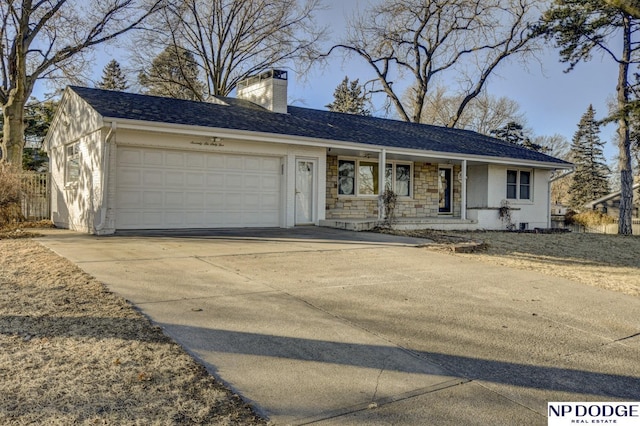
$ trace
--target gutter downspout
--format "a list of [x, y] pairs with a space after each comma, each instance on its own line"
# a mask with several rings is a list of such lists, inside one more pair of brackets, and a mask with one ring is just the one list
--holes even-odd
[[551, 187], [552, 183], [556, 181], [574, 173], [575, 169], [570, 170], [570, 171], [554, 177], [550, 177], [548, 181], [547, 200], [547, 228], [551, 228]]
[[102, 188], [100, 212], [100, 222], [95, 228], [96, 234], [99, 234], [104, 228], [106, 224], [106, 214], [107, 208], [106, 208], [108, 188], [108, 184], [110, 157], [110, 140], [114, 137], [117, 126], [116, 122], [112, 121], [110, 129], [105, 138], [102, 160], [101, 183]]

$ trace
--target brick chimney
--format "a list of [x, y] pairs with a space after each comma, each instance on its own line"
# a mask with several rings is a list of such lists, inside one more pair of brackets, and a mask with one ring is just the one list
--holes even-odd
[[287, 71], [279, 70], [270, 70], [258, 75], [250, 77], [238, 83], [237, 88], [237, 98], [250, 101], [274, 112], [281, 113], [287, 113]]

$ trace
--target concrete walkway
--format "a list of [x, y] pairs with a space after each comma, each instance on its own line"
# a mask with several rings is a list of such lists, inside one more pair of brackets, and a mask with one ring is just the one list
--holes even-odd
[[640, 401], [640, 299], [534, 273], [484, 264], [418, 247], [429, 241], [317, 228], [297, 228], [293, 230], [262, 230], [197, 233], [143, 233], [106, 237], [98, 237], [51, 229], [40, 242], [78, 265], [137, 306], [172, 337], [206, 365], [209, 370], [243, 396], [275, 424], [332, 424], [547, 425], [547, 401]]

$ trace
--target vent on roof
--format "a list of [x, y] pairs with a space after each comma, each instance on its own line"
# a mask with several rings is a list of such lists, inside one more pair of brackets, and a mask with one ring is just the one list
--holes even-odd
[[274, 112], [283, 113], [287, 113], [287, 71], [279, 70], [270, 70], [258, 75], [250, 77], [238, 83], [237, 90], [237, 97], [240, 99], [248, 100]]

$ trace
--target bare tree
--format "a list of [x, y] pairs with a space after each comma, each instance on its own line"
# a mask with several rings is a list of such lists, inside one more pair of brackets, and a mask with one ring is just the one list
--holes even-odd
[[[509, 121], [524, 122], [525, 118], [517, 101], [504, 97], [494, 97], [483, 90], [479, 95], [470, 101], [458, 119], [456, 127], [489, 135], [492, 130], [505, 126]], [[452, 116], [456, 113], [464, 95], [448, 96], [445, 88], [439, 86], [426, 95], [420, 122], [442, 126], [446, 126], [450, 123]]]
[[[186, 0], [175, 2], [156, 18], [154, 22], [159, 31], [144, 43], [159, 52], [170, 46], [180, 46], [192, 54], [198, 64], [209, 95], [227, 96], [241, 80], [274, 67], [283, 67], [317, 54], [316, 45], [324, 36], [325, 30], [315, 26], [314, 13], [321, 8], [321, 0]], [[149, 68], [144, 60], [156, 56], [143, 51], [135, 60], [141, 64], [141, 68]]]
[[[439, 84], [445, 84], [450, 87], [457, 86], [460, 101], [446, 124], [449, 128], [456, 126], [468, 104], [480, 94], [488, 79], [502, 62], [515, 55], [521, 56], [535, 50], [533, 33], [529, 24], [539, 17], [536, 0], [394, 0], [379, 3], [364, 14], [356, 15], [350, 23], [347, 36], [344, 42], [333, 47], [329, 53], [336, 49], [343, 49], [364, 59], [375, 73], [377, 86], [373, 91], [383, 92], [395, 107], [401, 120], [419, 122], [425, 105], [426, 95]], [[401, 99], [392, 79], [409, 76], [411, 95], [407, 98]]]
[[15, 165], [21, 164], [24, 141], [24, 107], [32, 92], [37, 80], [64, 76], [73, 76], [83, 62], [81, 57], [93, 47], [111, 40], [130, 30], [139, 27], [145, 18], [162, 6], [162, 0], [99, 0], [83, 2], [68, 0], [1, 0], [0, 6], [0, 103], [4, 119], [4, 128], [2, 145], [3, 159]]

